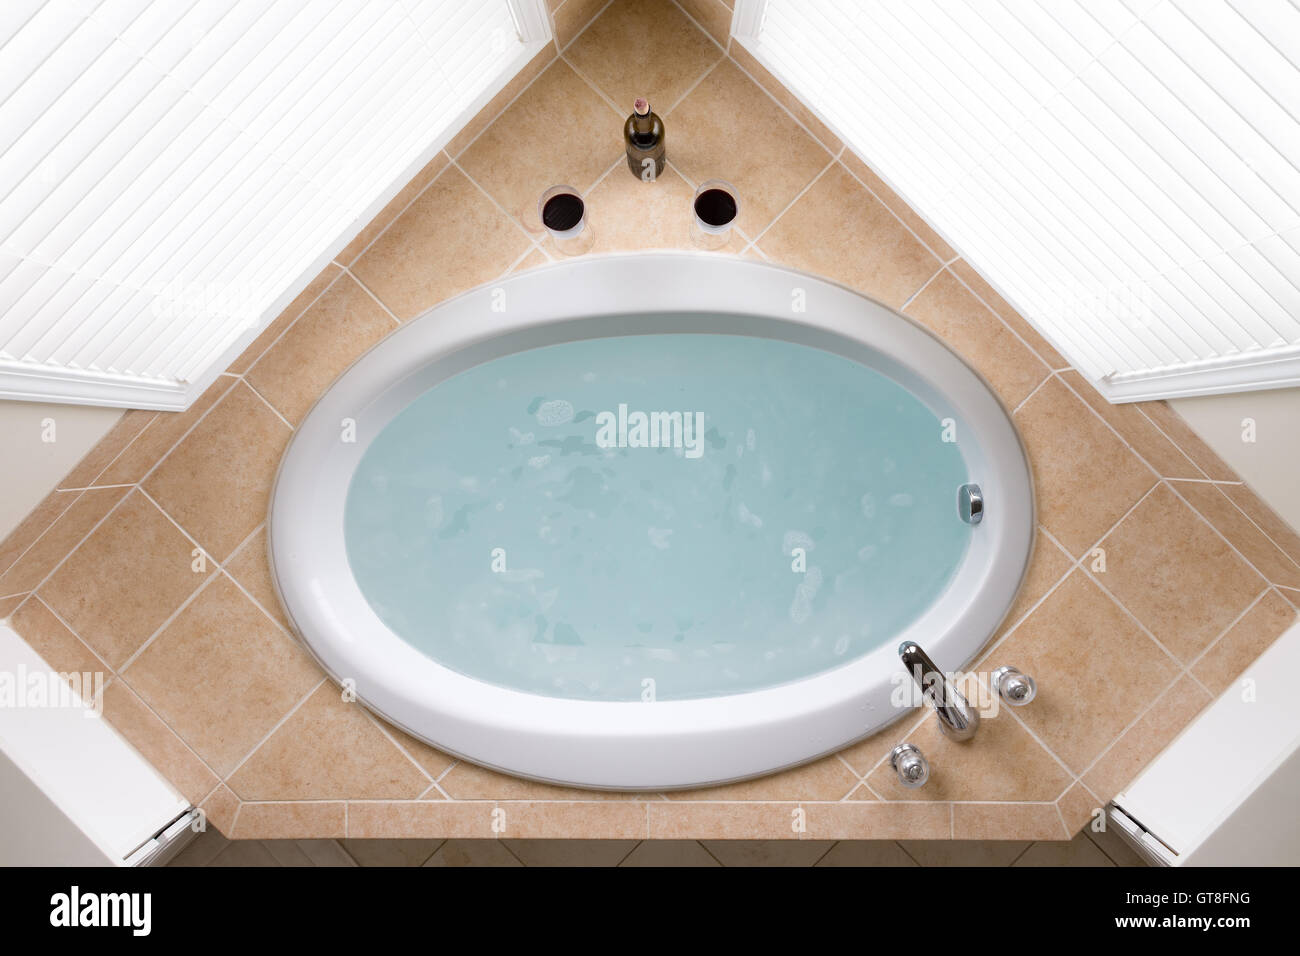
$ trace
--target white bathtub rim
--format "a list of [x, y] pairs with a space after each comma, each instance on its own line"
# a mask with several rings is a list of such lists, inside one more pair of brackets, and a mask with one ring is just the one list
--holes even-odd
[[[890, 688], [881, 680], [902, 675], [894, 642], [831, 671], [747, 693], [713, 698], [642, 703], [585, 701], [539, 696], [486, 683], [443, 667], [390, 632], [370, 609], [346, 566], [342, 543], [342, 497], [333, 547], [347, 574], [332, 576], [333, 594], [313, 593], [278, 567], [294, 545], [310, 544], [313, 513], [307, 494], [280, 497], [309, 441], [337, 451], [338, 382], [377, 377], [348, 408], [367, 408], [410, 387], [433, 364], [470, 348], [614, 313], [723, 313], [832, 334], [871, 348], [881, 347], [871, 308], [882, 310], [885, 332], [907, 329], [903, 339], [929, 340], [952, 368], [982, 427], [997, 436], [1011, 462], [985, 463], [997, 480], [982, 480], [991, 507], [955, 577], [980, 584], [975, 594], [977, 638], [956, 639], [951, 626], [936, 639], [931, 631], [954, 587], [898, 638], [917, 640], [945, 667], [964, 667], [979, 654], [1010, 608], [1029, 565], [1034, 536], [1033, 484], [1023, 443], [990, 385], [928, 329], [851, 289], [780, 266], [713, 255], [667, 253], [591, 257], [555, 264], [480, 286], [429, 310], [367, 351], [317, 400], [286, 448], [272, 493], [267, 542], [273, 582], [294, 632], [335, 682], [352, 679], [360, 702], [420, 740], [476, 763], [546, 782], [607, 789], [674, 789], [732, 781], [807, 762], [871, 734], [911, 711], [886, 707]], [[787, 314], [771, 302], [788, 300], [791, 279], [808, 293], [848, 307], [831, 322], [813, 306], [800, 316]], [[663, 301], [626, 304], [626, 288], [640, 281], [649, 285]], [[988, 557], [976, 544], [989, 542], [995, 527], [999, 546], [979, 582], [969, 568]], [[353, 591], [344, 602], [347, 627], [331, 626], [326, 611], [341, 592]], [[499, 288], [523, 304], [495, 314], [486, 298]], [[352, 446], [354, 460], [342, 477], [342, 495], [368, 440]], [[360, 634], [381, 647], [359, 650], [348, 634]], [[370, 427], [370, 439], [410, 400]], [[924, 382], [950, 399], [954, 384]], [[1002, 509], [1008, 493], [1024, 496], [1019, 505]], [[574, 305], [573, 288], [582, 288], [581, 303]], [[686, 280], [698, 280], [697, 287], [682, 291]], [[417, 338], [425, 346], [408, 351]]]

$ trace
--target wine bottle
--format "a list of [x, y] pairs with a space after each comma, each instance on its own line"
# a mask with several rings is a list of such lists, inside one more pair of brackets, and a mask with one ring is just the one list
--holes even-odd
[[665, 141], [665, 127], [660, 117], [651, 111], [648, 101], [644, 98], [637, 98], [634, 103], [634, 111], [625, 121], [624, 134], [628, 166], [632, 174], [645, 181], [653, 181], [662, 173], [666, 162]]

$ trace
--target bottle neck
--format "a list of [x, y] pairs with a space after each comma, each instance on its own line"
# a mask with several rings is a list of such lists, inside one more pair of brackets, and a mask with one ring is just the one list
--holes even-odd
[[648, 135], [652, 134], [654, 125], [652, 112], [648, 112], [643, 115], [635, 113], [632, 116], [632, 126], [635, 133], [642, 135]]

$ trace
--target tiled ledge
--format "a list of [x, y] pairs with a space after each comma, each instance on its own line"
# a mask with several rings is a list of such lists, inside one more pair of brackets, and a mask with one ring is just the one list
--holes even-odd
[[[555, 8], [561, 47], [541, 55], [390, 203], [187, 412], [130, 412], [0, 547], [0, 611], [56, 669], [106, 671], [105, 716], [226, 834], [251, 839], [522, 838], [855, 840], [1060, 840], [1084, 826], [1092, 815], [1286, 627], [1300, 604], [1300, 537], [1271, 512], [1164, 403], [1111, 406], [862, 162], [739, 49], [720, 46], [718, 0], [656, 4], [650, 23], [631, 29], [647, 7], [568, 0]], [[829, 758], [760, 780], [680, 794], [603, 794], [531, 783], [464, 764], [407, 736], [341, 696], [296, 642], [275, 600], [265, 559], [265, 508], [280, 452], [311, 402], [366, 347], [450, 294], [553, 259], [535, 219], [535, 197], [549, 184], [567, 181], [585, 192], [597, 241], [594, 252], [688, 247], [685, 212], [696, 182], [720, 174], [737, 184], [746, 212], [730, 251], [820, 273], [894, 306], [944, 339], [986, 377], [1014, 415], [1036, 471], [1039, 527], [1034, 561], [1016, 606], [986, 649], [980, 667], [1013, 661], [1040, 679], [1035, 705], [988, 721], [972, 745], [952, 745], [918, 712]], [[625, 172], [618, 134], [630, 82], [642, 83], [668, 123], [670, 168], [651, 186]], [[898, 790], [883, 762], [900, 739], [920, 741], [935, 769], [921, 797]], [[752, 126], [768, 131], [763, 143], [739, 152], [734, 143]], [[549, 148], [519, 151], [520, 138]]]

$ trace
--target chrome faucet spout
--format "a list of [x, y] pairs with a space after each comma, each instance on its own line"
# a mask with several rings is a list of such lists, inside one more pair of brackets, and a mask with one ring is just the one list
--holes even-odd
[[963, 741], [971, 739], [977, 731], [980, 719], [978, 713], [918, 644], [909, 641], [902, 644], [899, 649], [900, 658], [922, 691], [924, 699], [934, 708], [944, 735], [955, 741]]

